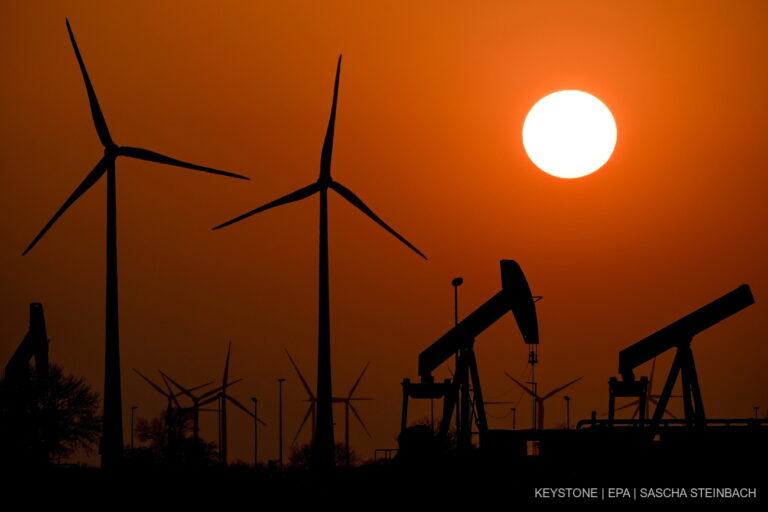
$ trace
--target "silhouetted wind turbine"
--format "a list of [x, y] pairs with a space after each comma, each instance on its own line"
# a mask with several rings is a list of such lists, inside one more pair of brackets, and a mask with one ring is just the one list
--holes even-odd
[[[190, 408], [193, 414], [193, 437], [195, 440], [199, 439], [199, 413], [203, 404], [210, 403], [208, 402], [204, 402], [205, 399], [213, 395], [215, 400], [217, 394], [224, 389], [222, 385], [218, 387], [207, 391], [201, 395], [196, 395], [192, 393], [196, 388], [187, 389], [169, 376], [161, 371], [162, 376], [173, 384], [180, 392], [176, 396], [184, 394], [191, 400], [193, 405]], [[228, 385], [232, 385], [242, 380], [243, 379], [238, 379]]]
[[117, 145], [112, 139], [69, 23], [67, 19], [66, 24], [69, 35], [83, 78], [87, 92], [93, 121], [100, 141], [104, 148], [104, 155], [29, 245], [22, 254], [27, 254], [54, 224], [60, 216], [106, 173], [107, 177], [106, 312], [105, 358], [105, 379], [104, 384], [101, 453], [101, 468], [109, 468], [122, 458], [123, 439], [119, 347], [118, 299], [116, 219], [116, 184], [115, 167], [116, 159], [120, 156], [128, 157], [237, 178], [249, 179], [240, 175], [177, 160], [146, 149]]
[[226, 402], [228, 401], [242, 410], [253, 419], [265, 426], [267, 426], [265, 422], [258, 418], [247, 408], [241, 403], [228, 394], [228, 388], [243, 379], [239, 379], [229, 382], [229, 365], [231, 353], [231, 342], [229, 342], [223, 375], [222, 384], [217, 390], [219, 391], [216, 396], [210, 397], [198, 403], [201, 406], [218, 400], [219, 408], [219, 450], [220, 458], [223, 464], [227, 463], [228, 442], [227, 429], [227, 419]]
[[309, 406], [292, 441], [291, 446], [293, 446], [298, 438], [308, 418], [311, 416], [312, 436], [312, 441], [314, 441], [316, 420], [315, 417], [317, 399], [287, 349], [284, 349], [305, 390], [308, 395]]
[[307, 198], [319, 192], [320, 202], [319, 274], [318, 358], [317, 385], [317, 419], [313, 444], [313, 466], [320, 468], [332, 468], [334, 464], [334, 445], [332, 399], [330, 335], [329, 288], [328, 221], [327, 197], [328, 189], [332, 189], [411, 249], [425, 259], [425, 255], [381, 219], [354, 193], [331, 177], [331, 163], [341, 62], [341, 54], [338, 59], [330, 117], [321, 153], [319, 180], [313, 183], [228, 221], [212, 229], [218, 229], [240, 221], [265, 210]]
[[[169, 387], [164, 375], [161, 371], [167, 390], [163, 390], [160, 386], [148, 378], [135, 368], [133, 368], [134, 372], [138, 375], [160, 394], [167, 398], [167, 405], [165, 417], [166, 429], [169, 439], [173, 434], [172, 430], [174, 422], [172, 421], [173, 411], [173, 405], [175, 404], [180, 414], [183, 409], [178, 401], [178, 396], [183, 393], [174, 393]], [[210, 382], [190, 388], [190, 391], [196, 390], [207, 386], [211, 384], [211, 382]]]
[[370, 363], [367, 363], [358, 378], [353, 385], [346, 398], [334, 398], [333, 402], [340, 402], [344, 404], [345, 408], [345, 453], [346, 463], [349, 467], [350, 461], [350, 448], [349, 433], [350, 429], [349, 422], [349, 414], [350, 409], [370, 439], [372, 436], [351, 401], [374, 400], [371, 398], [353, 397], [354, 393], [363, 377]]
[[544, 401], [558, 393], [583, 378], [584, 377], [580, 377], [571, 381], [560, 387], [555, 389], [543, 396], [540, 396], [529, 388], [514, 378], [509, 373], [505, 372], [505, 375], [513, 381], [536, 400], [537, 408], [537, 422], [538, 428], [544, 429]]
[[[367, 363], [346, 397], [332, 397], [332, 403], [343, 403], [345, 407], [345, 447], [347, 464], [349, 464], [350, 443], [349, 440], [349, 413], [350, 409], [370, 439], [370, 433], [359, 414], [352, 403], [352, 401], [368, 401], [374, 399], [353, 396], [370, 363]], [[315, 423], [315, 410], [317, 400], [306, 380], [293, 359], [287, 349], [284, 349], [292, 365], [304, 387], [308, 395], [307, 400], [310, 404], [294, 437], [291, 445], [293, 446], [301, 433], [305, 424], [311, 415], [312, 421], [313, 428]]]

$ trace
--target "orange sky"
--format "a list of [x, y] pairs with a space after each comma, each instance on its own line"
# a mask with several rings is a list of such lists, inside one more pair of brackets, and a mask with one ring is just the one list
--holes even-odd
[[[48, 2], [46, 9], [17, 2], [0, 4], [0, 205], [0, 282], [0, 361], [5, 364], [26, 330], [28, 302], [44, 302], [53, 359], [102, 390], [103, 367], [105, 186], [101, 182], [62, 218], [30, 255], [20, 253], [101, 156], [76, 60], [67, 39], [64, 17], [69, 17], [114, 139], [119, 144], [145, 147], [188, 161], [250, 175], [249, 183], [125, 159], [118, 160], [118, 190], [121, 347], [124, 410], [136, 403], [140, 416], [157, 414], [166, 402], [130, 372], [133, 366], [149, 374], [160, 368], [187, 384], [220, 378], [228, 339], [233, 341], [232, 376], [246, 378], [232, 393], [244, 403], [257, 395], [268, 429], [262, 430], [262, 457], [276, 457], [277, 377], [285, 377], [286, 436], [290, 441], [305, 409], [304, 394], [282, 351], [286, 346], [314, 384], [317, 304], [317, 198], [280, 208], [215, 233], [210, 227], [316, 179], [338, 53], [344, 53], [332, 173], [430, 258], [426, 263], [334, 194], [330, 202], [331, 297], [334, 394], [346, 393], [365, 362], [372, 362], [359, 394], [377, 399], [358, 407], [375, 439], [369, 440], [353, 425], [353, 446], [367, 459], [375, 448], [396, 447], [402, 377], [416, 378], [417, 354], [452, 325], [452, 277], [462, 275], [461, 310], [467, 314], [499, 289], [498, 259], [517, 259], [540, 301], [540, 389], [546, 391], [581, 375], [585, 378], [570, 390], [575, 418], [607, 409], [607, 379], [616, 373], [619, 350], [743, 283], [751, 284], [757, 304], [695, 339], [694, 350], [708, 416], [751, 416], [753, 406], [768, 407], [765, 292], [768, 288], [765, 121], [768, 115], [768, 9], [760, 2], [487, 2], [481, 7], [461, 3], [359, 2], [165, 2]], [[580, 89], [600, 97], [614, 113], [619, 129], [615, 154], [602, 170], [581, 180], [561, 180], [538, 171], [524, 154], [520, 132], [527, 111], [539, 98], [559, 89]], [[526, 350], [510, 317], [478, 339], [477, 354], [487, 400], [518, 400], [521, 396], [502, 371], [525, 378]], [[251, 422], [231, 409], [230, 458], [251, 461]], [[547, 427], [564, 422], [562, 397], [547, 407]], [[504, 427], [512, 420], [501, 409], [489, 410], [491, 427]], [[527, 398], [519, 403], [518, 424], [530, 424]], [[202, 436], [216, 440], [215, 419], [205, 419]], [[414, 404], [412, 420], [428, 412], [427, 404]]]

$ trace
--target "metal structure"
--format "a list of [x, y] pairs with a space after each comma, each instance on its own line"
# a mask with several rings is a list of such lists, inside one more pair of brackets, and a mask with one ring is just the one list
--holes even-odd
[[[473, 347], [477, 336], [509, 312], [513, 313], [524, 342], [529, 345], [537, 345], [540, 341], [534, 300], [527, 281], [519, 265], [514, 260], [500, 260], [502, 289], [423, 351], [419, 356], [418, 371], [421, 382], [411, 382], [410, 378], [402, 381], [403, 397], [401, 431], [406, 429], [408, 402], [409, 398], [443, 398], [443, 414], [438, 435], [444, 438], [447, 434], [454, 409], [458, 409], [457, 436], [459, 447], [465, 448], [471, 446], [471, 435], [472, 397], [475, 405], [476, 421], [481, 440], [488, 428], [477, 364]], [[458, 352], [459, 356], [453, 379], [447, 379], [441, 383], [435, 383], [432, 372]]]
[[685, 415], [685, 421], [688, 426], [704, 426], [707, 422], [691, 345], [693, 339], [696, 335], [755, 303], [749, 285], [742, 285], [737, 288], [636, 343], [622, 350], [619, 354], [619, 372], [622, 380], [612, 377], [609, 381], [609, 401], [608, 424], [612, 425], [614, 421], [616, 397], [637, 396], [639, 401], [639, 426], [644, 427], [646, 417], [648, 382], [646, 377], [636, 380], [633, 369], [669, 350], [676, 349], [676, 354], [662, 392], [659, 398], [650, 423], [651, 428], [657, 428], [660, 424], [678, 377], [680, 377]]
[[31, 379], [29, 362], [34, 358], [36, 377], [46, 379], [49, 373], [48, 350], [49, 341], [47, 337], [47, 331], [42, 303], [29, 303], [29, 325], [27, 333], [6, 365], [4, 376], [5, 382], [12, 390], [17, 387], [27, 385]]
[[341, 54], [338, 59], [330, 117], [321, 153], [319, 179], [315, 182], [217, 226], [212, 229], [219, 229], [247, 218], [260, 212], [279, 206], [305, 199], [317, 193], [320, 200], [319, 275], [318, 355], [317, 364], [317, 418], [313, 443], [312, 465], [317, 468], [328, 469], [333, 467], [335, 446], [333, 428], [331, 366], [330, 311], [328, 229], [328, 189], [334, 191], [419, 255], [425, 259], [425, 255], [381, 219], [352, 191], [331, 177], [331, 164], [341, 63]]
[[[7, 409], [6, 424], [0, 423], [0, 428], [13, 442], [7, 443], [8, 453], [3, 453], [3, 458], [20, 460], [32, 459], [42, 462], [48, 460], [39, 439], [39, 434], [34, 426], [35, 422], [35, 414], [33, 406], [35, 402], [34, 380], [40, 385], [46, 383], [49, 377], [48, 348], [49, 343], [42, 303], [29, 303], [29, 326], [27, 332], [5, 367], [3, 385]], [[30, 363], [34, 358], [34, 379], [31, 370]]]
[[104, 155], [22, 253], [27, 254], [56, 222], [64, 212], [105, 175], [107, 180], [106, 264], [106, 298], [105, 371], [103, 401], [102, 436], [100, 447], [102, 469], [119, 465], [123, 452], [123, 432], [119, 343], [117, 251], [117, 218], [116, 161], [118, 157], [127, 157], [236, 178], [249, 179], [240, 175], [177, 160], [146, 149], [117, 145], [112, 138], [70, 26], [67, 19], [67, 28], [86, 88], [93, 120], [99, 140], [104, 148]]

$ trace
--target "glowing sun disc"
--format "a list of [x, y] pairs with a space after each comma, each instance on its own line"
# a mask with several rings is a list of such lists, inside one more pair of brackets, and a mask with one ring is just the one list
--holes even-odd
[[578, 178], [592, 173], [602, 167], [612, 155], [617, 140], [617, 127], [612, 113], [599, 99], [585, 92], [574, 90], [563, 90], [548, 95], [537, 102], [530, 110], [523, 124], [523, 144], [527, 154], [534, 164], [543, 171], [560, 178]]

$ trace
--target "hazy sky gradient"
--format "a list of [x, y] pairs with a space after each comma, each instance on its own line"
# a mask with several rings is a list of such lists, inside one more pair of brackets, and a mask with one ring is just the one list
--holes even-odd
[[[463, 276], [460, 310], [466, 314], [500, 289], [498, 259], [517, 259], [538, 296], [541, 336], [539, 382], [545, 392], [580, 375], [585, 378], [571, 388], [573, 421], [607, 409], [607, 379], [616, 373], [619, 350], [745, 282], [751, 285], [757, 304], [695, 339], [694, 350], [708, 416], [750, 416], [753, 406], [768, 407], [767, 288], [767, 236], [768, 7], [762, 2], [488, 2], [472, 6], [459, 2], [160, 2], [5, 2], [0, 5], [0, 205], [0, 326], [0, 362], [5, 364], [26, 331], [28, 302], [44, 302], [53, 360], [103, 390], [105, 187], [101, 182], [68, 211], [29, 256], [20, 253], [102, 155], [64, 20], [69, 17], [115, 142], [251, 176], [250, 183], [121, 158], [117, 165], [122, 376], [127, 443], [130, 405], [142, 416], [158, 415], [166, 402], [129, 370], [156, 375], [157, 368], [190, 385], [221, 378], [227, 342], [233, 341], [232, 376], [246, 378], [231, 391], [242, 403], [257, 395], [268, 428], [261, 431], [262, 457], [277, 457], [277, 377], [285, 377], [286, 437], [290, 441], [305, 409], [304, 394], [282, 350], [287, 347], [315, 386], [318, 199], [270, 211], [218, 232], [209, 228], [315, 180], [329, 112], [336, 58], [344, 53], [332, 173], [430, 258], [426, 263], [333, 193], [330, 200], [331, 311], [334, 395], [345, 394], [367, 360], [372, 364], [358, 392], [376, 399], [358, 406], [375, 440], [353, 425], [352, 444], [365, 459], [377, 448], [396, 447], [402, 377], [416, 378], [417, 354], [452, 325], [452, 277]], [[560, 89], [580, 89], [599, 97], [612, 111], [619, 127], [615, 156], [598, 173], [579, 180], [560, 180], [537, 170], [521, 145], [522, 121], [539, 98]], [[487, 400], [519, 400], [522, 395], [502, 371], [525, 378], [527, 351], [510, 317], [478, 339], [476, 348]], [[251, 421], [230, 407], [230, 458], [252, 461]], [[547, 404], [547, 427], [565, 422], [561, 397]], [[512, 423], [503, 407], [489, 410], [491, 428]], [[521, 398], [517, 423], [529, 426], [529, 399]], [[201, 435], [216, 440], [215, 418], [205, 418]], [[335, 408], [336, 439], [343, 440], [343, 408]], [[657, 368], [659, 391], [670, 362], [666, 357]], [[411, 420], [428, 413], [427, 402], [413, 405]]]

